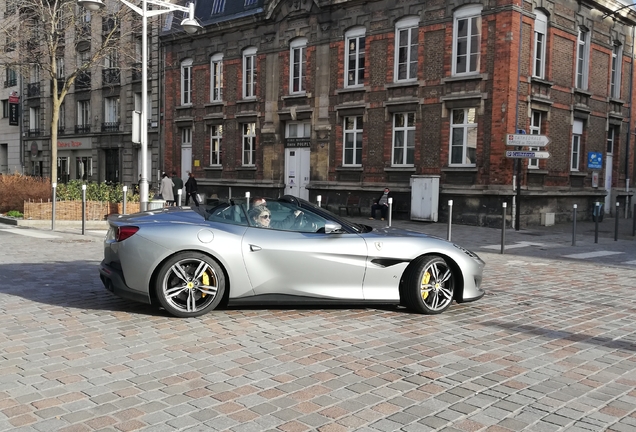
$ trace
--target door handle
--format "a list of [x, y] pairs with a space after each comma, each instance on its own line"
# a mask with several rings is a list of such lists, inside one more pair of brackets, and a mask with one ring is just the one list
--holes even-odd
[[253, 252], [260, 251], [262, 248], [258, 246], [250, 244], [250, 250]]

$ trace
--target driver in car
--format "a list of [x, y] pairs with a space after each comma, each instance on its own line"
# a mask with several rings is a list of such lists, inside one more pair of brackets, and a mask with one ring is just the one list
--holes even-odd
[[290, 229], [296, 225], [303, 213], [302, 211], [296, 210], [281, 221], [271, 221], [271, 213], [265, 205], [258, 205], [250, 209], [248, 213], [250, 218], [256, 227], [267, 228]]

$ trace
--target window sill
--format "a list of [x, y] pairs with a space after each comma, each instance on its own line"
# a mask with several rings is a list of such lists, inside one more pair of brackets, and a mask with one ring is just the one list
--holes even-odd
[[617, 98], [611, 97], [609, 98], [609, 102], [616, 104], [624, 105], [626, 102], [623, 100]]
[[453, 166], [443, 167], [442, 166], [441, 171], [446, 172], [478, 172], [478, 168], [475, 166], [470, 166], [466, 165], [468, 166]]
[[235, 103], [237, 104], [241, 104], [252, 103], [257, 101], [257, 98], [255, 97], [252, 97], [248, 98], [244, 98], [236, 101]]
[[191, 104], [187, 104], [189, 105], [180, 105], [176, 107], [176, 110], [183, 110], [190, 109], [194, 106]]
[[409, 80], [407, 81], [402, 81], [390, 83], [385, 84], [384, 88], [387, 89], [395, 88], [408, 87], [418, 86], [419, 84], [420, 83], [416, 80]]
[[303, 93], [296, 93], [288, 95], [285, 95], [281, 97], [282, 100], [291, 99], [296, 99], [310, 97], [310, 94], [305, 92], [301, 92]]
[[221, 100], [222, 101], [211, 101], [207, 103], [204, 105], [205, 107], [212, 106], [221, 106], [225, 105], [225, 102]]
[[533, 83], [537, 83], [551, 87], [554, 85], [554, 82], [545, 80], [545, 79], [538, 77], [531, 77], [530, 82]]
[[415, 172], [416, 170], [414, 166], [396, 166], [394, 167], [385, 167], [384, 170], [386, 172]]
[[257, 169], [258, 168], [254, 165], [249, 165], [251, 166], [244, 166], [236, 167], [235, 169], [238, 171], [256, 171]]
[[527, 168], [528, 175], [529, 174], [546, 175], [548, 174], [548, 170], [543, 170], [536, 168]]
[[212, 166], [203, 167], [204, 170], [207, 171], [222, 171], [223, 169], [222, 165], [210, 165]]
[[337, 171], [356, 172], [362, 172], [364, 167], [355, 165], [356, 166], [351, 165], [353, 166], [339, 166], [334, 169]]
[[568, 175], [575, 177], [586, 177], [587, 175], [587, 173], [586, 172], [574, 171], [570, 171], [570, 174]]
[[590, 97], [594, 94], [593, 93], [587, 90], [578, 88], [574, 88], [572, 93], [576, 93], [584, 95]]
[[485, 80], [489, 79], [487, 74], [473, 73], [475, 74], [455, 75], [448, 77], [442, 78], [441, 82], [444, 83], [477, 80]]
[[349, 93], [360, 92], [366, 92], [368, 89], [368, 87], [362, 86], [358, 86], [354, 87], [347, 87], [335, 90], [335, 94]]

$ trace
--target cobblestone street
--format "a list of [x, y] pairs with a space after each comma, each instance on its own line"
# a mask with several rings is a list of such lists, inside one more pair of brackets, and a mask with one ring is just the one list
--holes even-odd
[[31, 431], [267, 431], [418, 431], [558, 431], [632, 431], [636, 429], [636, 269], [628, 266], [606, 266], [587, 261], [573, 261], [475, 250], [487, 263], [483, 282], [488, 294], [479, 302], [453, 306], [439, 316], [425, 316], [394, 308], [257, 308], [216, 311], [198, 319], [174, 319], [158, 309], [118, 299], [102, 287], [96, 267], [103, 253], [100, 236], [15, 228], [0, 231], [0, 356], [0, 430]]

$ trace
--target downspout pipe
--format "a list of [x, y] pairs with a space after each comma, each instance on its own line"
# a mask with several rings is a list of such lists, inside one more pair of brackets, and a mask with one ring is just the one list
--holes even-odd
[[[636, 69], [634, 59], [634, 48], [636, 33], [636, 23], [632, 27], [632, 36], [631, 57], [632, 71], [629, 86], [629, 100], [630, 106], [628, 124], [628, 133], [626, 142], [625, 165], [626, 193], [629, 189], [630, 177], [630, 147], [632, 131], [633, 103], [632, 94], [633, 96], [633, 88], [634, 74]], [[627, 201], [626, 203], [626, 216], [627, 214]], [[625, 199], [629, 201], [629, 196]], [[632, 216], [636, 218], [636, 215]]]

